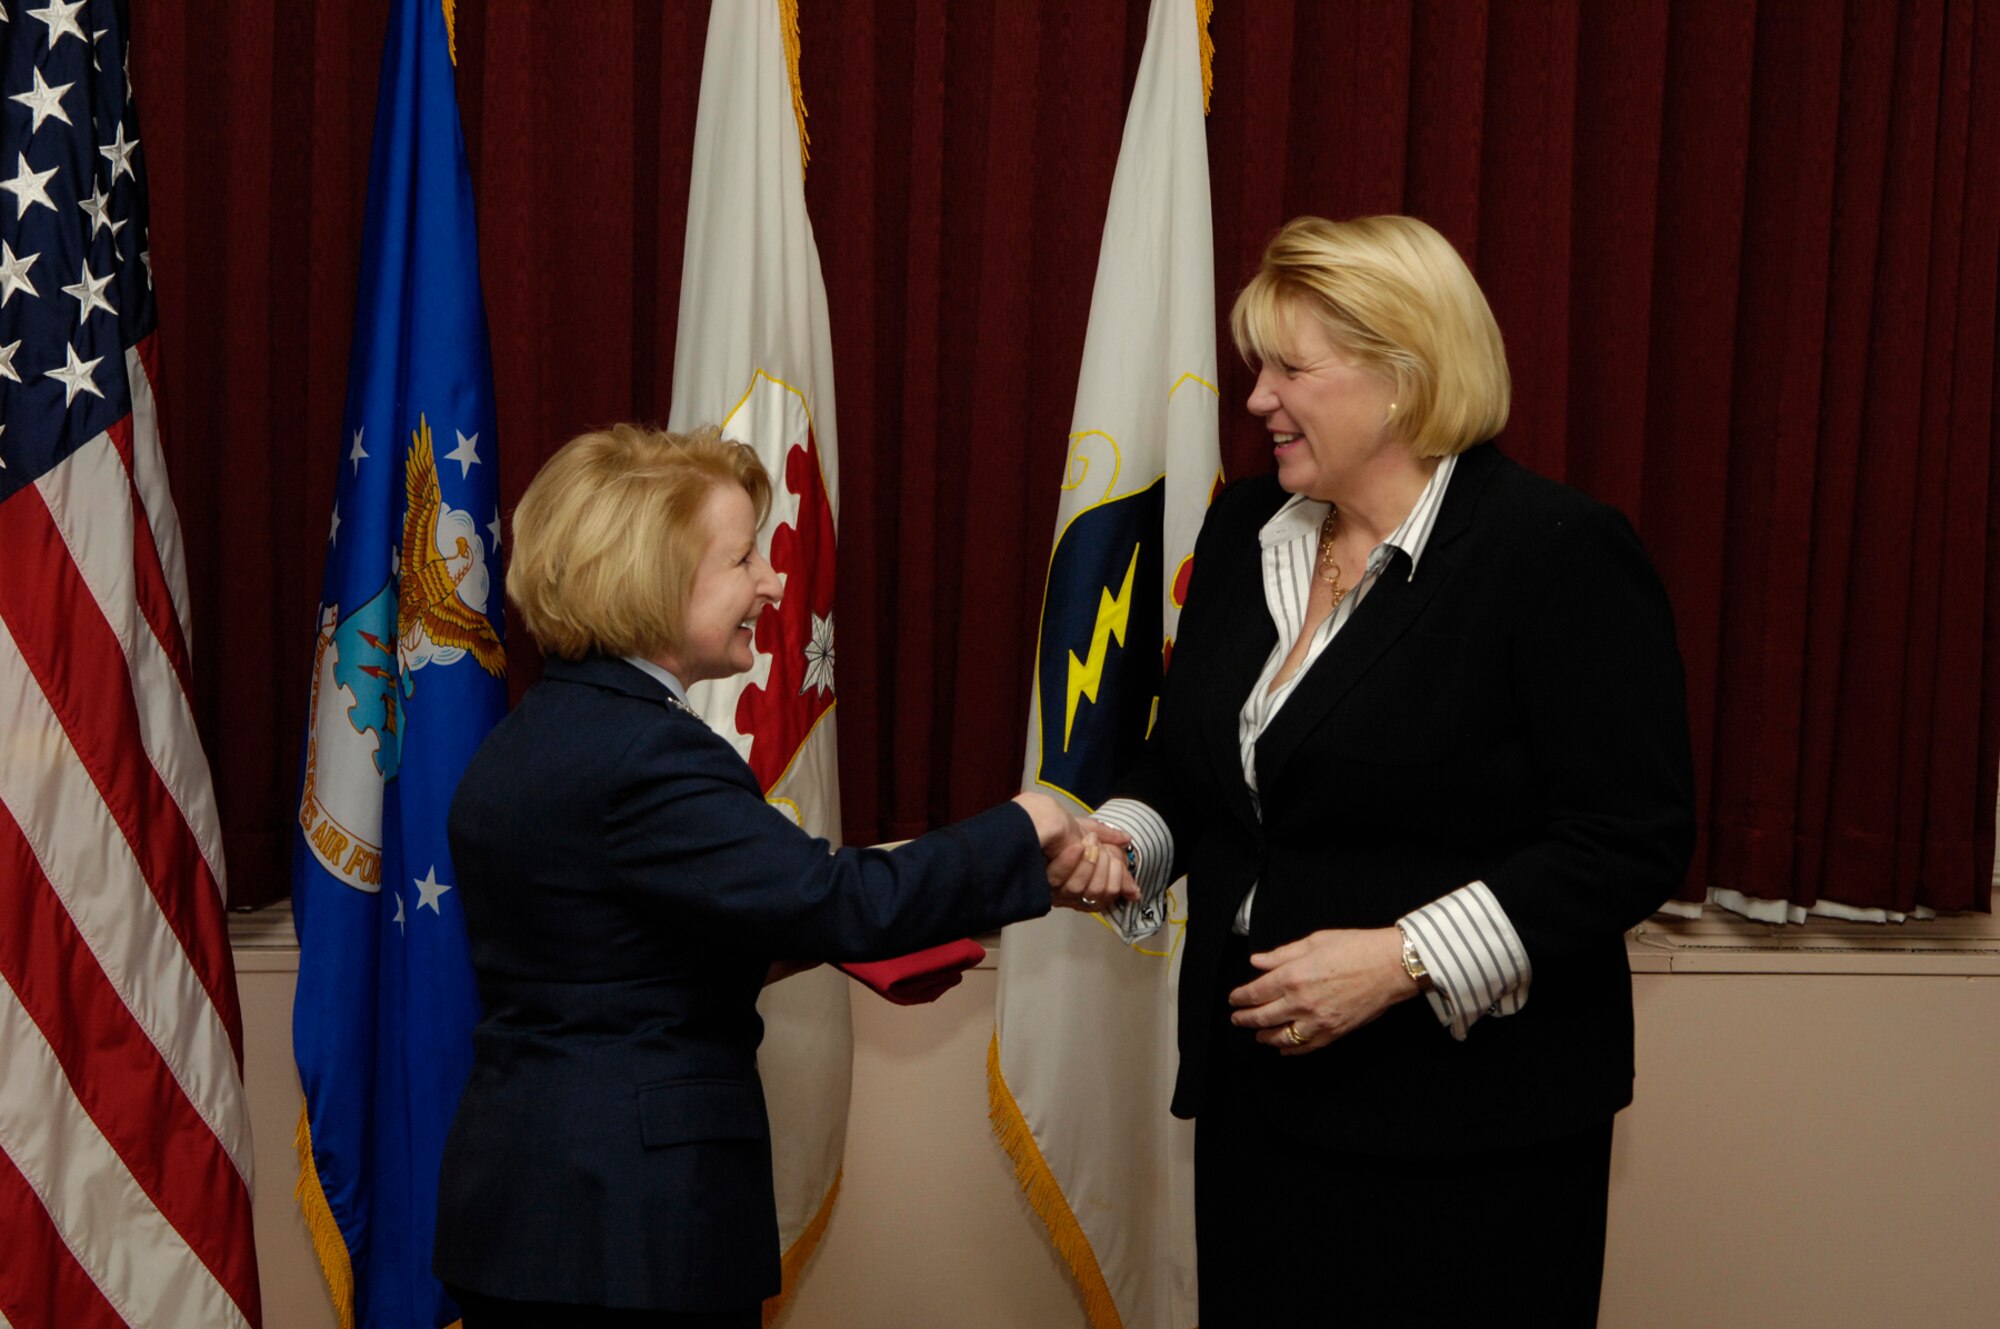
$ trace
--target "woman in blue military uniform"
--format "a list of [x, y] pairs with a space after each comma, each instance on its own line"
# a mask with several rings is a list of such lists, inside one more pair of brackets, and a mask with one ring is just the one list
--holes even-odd
[[542, 469], [516, 509], [508, 592], [547, 658], [545, 675], [474, 756], [453, 803], [449, 827], [483, 1004], [472, 1069], [445, 1151], [433, 1270], [465, 1308], [467, 1329], [514, 1325], [752, 1326], [780, 1283], [769, 1130], [756, 1064], [759, 989], [792, 962], [879, 959], [1043, 914], [1055, 902], [1100, 909], [1131, 889], [1114, 854], [1097, 854], [1092, 832], [1045, 795], [1029, 794], [892, 850], [830, 849], [769, 806], [744, 759], [685, 704], [686, 686], [749, 668], [755, 617], [778, 600], [782, 587], [755, 540], [771, 487], [754, 455], [711, 429], [684, 437], [622, 425], [570, 441]]

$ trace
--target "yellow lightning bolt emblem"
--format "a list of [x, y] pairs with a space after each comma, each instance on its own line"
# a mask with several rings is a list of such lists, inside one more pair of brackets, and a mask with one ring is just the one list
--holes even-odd
[[1137, 544], [1116, 597], [1107, 589], [1100, 592], [1100, 601], [1092, 634], [1087, 660], [1079, 660], [1073, 651], [1069, 652], [1064, 743], [1064, 752], [1068, 750], [1079, 698], [1097, 701], [1110, 639], [1115, 637], [1120, 645], [1124, 646], [1139, 553]]

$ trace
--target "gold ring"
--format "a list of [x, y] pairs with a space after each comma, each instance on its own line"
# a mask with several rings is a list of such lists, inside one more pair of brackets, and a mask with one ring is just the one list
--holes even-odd
[[1299, 1032], [1295, 1022], [1288, 1022], [1285, 1031], [1291, 1043], [1295, 1046], [1303, 1046], [1309, 1040]]

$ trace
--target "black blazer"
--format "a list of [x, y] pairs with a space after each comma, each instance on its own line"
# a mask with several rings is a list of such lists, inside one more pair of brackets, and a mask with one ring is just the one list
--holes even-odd
[[1461, 455], [1415, 575], [1400, 552], [1269, 725], [1255, 756], [1263, 815], [1254, 810], [1239, 762], [1238, 714], [1277, 638], [1262, 589], [1257, 532], [1287, 498], [1272, 476], [1238, 482], [1219, 496], [1204, 525], [1158, 725], [1142, 763], [1115, 792], [1152, 803], [1172, 829], [1191, 910], [1179, 996], [1180, 1071], [1172, 1107], [1178, 1116], [1199, 1112], [1213, 1040], [1251, 1034], [1219, 1026], [1225, 990], [1242, 975], [1223, 961], [1237, 907], [1256, 883], [1251, 948], [1265, 950], [1323, 928], [1376, 928], [1475, 879], [1489, 884], [1522, 938], [1534, 969], [1528, 1002], [1514, 1017], [1481, 1019], [1464, 1042], [1454, 1041], [1423, 1000], [1409, 1001], [1320, 1052], [1296, 1058], [1254, 1057], [1253, 1084], [1279, 1126], [1362, 1150], [1452, 1153], [1547, 1138], [1605, 1120], [1630, 1100], [1633, 1073], [1630, 981], [1622, 934], [1665, 900], [1682, 879], [1693, 849], [1692, 776], [1682, 668], [1665, 591], [1628, 523], [1618, 512], [1517, 466], [1488, 443]]
[[890, 851], [828, 848], [765, 803], [751, 771], [727, 742], [669, 701], [663, 685], [621, 660], [556, 661], [476, 753], [454, 798], [448, 827], [485, 1015], [475, 1031], [474, 1063], [445, 1148], [433, 1269], [442, 1281], [499, 1298], [713, 1312], [752, 1306], [780, 1288], [768, 1122], [755, 1059], [763, 1028], [754, 1006], [771, 959], [875, 960], [1045, 913], [1051, 905], [1041, 854], [1027, 813], [1010, 803]]

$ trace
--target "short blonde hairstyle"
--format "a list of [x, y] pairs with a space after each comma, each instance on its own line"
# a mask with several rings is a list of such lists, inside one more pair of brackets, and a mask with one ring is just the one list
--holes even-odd
[[1318, 319], [1339, 348], [1394, 381], [1396, 407], [1391, 428], [1416, 457], [1452, 456], [1500, 432], [1509, 415], [1511, 388], [1502, 336], [1478, 284], [1451, 243], [1429, 225], [1413, 217], [1391, 215], [1336, 222], [1306, 215], [1287, 223], [1266, 248], [1259, 271], [1238, 296], [1229, 319], [1238, 352], [1253, 364], [1284, 361], [1293, 340], [1291, 319], [1305, 314]]
[[532, 480], [513, 514], [513, 549], [505, 587], [543, 653], [573, 660], [594, 654], [651, 657], [680, 648], [686, 607], [698, 567], [712, 537], [700, 512], [716, 488], [736, 484], [750, 496], [760, 525], [769, 510], [772, 484], [752, 450], [723, 438], [717, 426], [703, 426], [686, 435], [624, 422], [578, 436], [558, 450]]

